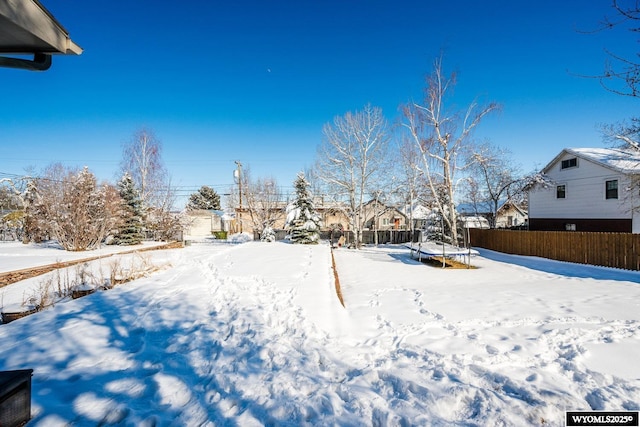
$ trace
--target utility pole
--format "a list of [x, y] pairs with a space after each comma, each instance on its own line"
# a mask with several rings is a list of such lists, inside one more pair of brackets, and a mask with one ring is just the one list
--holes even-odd
[[238, 221], [240, 229], [240, 233], [244, 232], [243, 231], [242, 222], [241, 214], [242, 216], [242, 165], [239, 161], [235, 161], [237, 168], [234, 174], [234, 175], [238, 181], [239, 193], [239, 200]]

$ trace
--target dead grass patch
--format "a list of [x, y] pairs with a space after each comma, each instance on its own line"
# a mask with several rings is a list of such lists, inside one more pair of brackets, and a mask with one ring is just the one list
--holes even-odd
[[340, 302], [343, 307], [346, 307], [343, 298], [339, 279], [337, 270], [334, 256], [333, 249], [331, 251], [332, 264], [332, 268], [334, 275], [334, 280], [336, 293]]
[[[468, 264], [451, 258], [445, 257], [444, 260], [444, 269], [476, 269], [477, 267]], [[422, 262], [433, 267], [443, 268], [443, 257], [439, 256], [434, 256], [432, 257], [426, 257], [421, 259], [421, 263]]]

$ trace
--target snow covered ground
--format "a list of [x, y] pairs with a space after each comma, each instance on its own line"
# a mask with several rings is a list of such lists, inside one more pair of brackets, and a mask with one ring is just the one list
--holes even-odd
[[26, 245], [19, 242], [7, 241], [0, 241], [0, 273], [9, 271], [51, 264], [64, 261], [69, 261], [87, 258], [100, 257], [104, 257], [117, 253], [163, 245], [163, 242], [145, 242], [141, 245], [131, 246], [103, 245], [100, 249], [90, 251], [70, 252], [62, 250], [60, 246], [56, 243], [30, 244]]
[[[396, 246], [334, 251], [346, 309], [336, 299], [329, 247], [253, 242], [238, 245], [196, 244], [182, 249], [153, 252], [152, 260], [165, 268], [145, 278], [71, 301], [0, 327], [0, 370], [34, 368], [31, 426], [158, 425], [364, 425], [546, 425], [564, 426], [564, 410], [640, 410], [640, 273], [511, 256], [484, 250], [471, 262], [478, 269], [442, 270], [412, 260], [407, 248]], [[16, 254], [32, 249], [16, 248]]]

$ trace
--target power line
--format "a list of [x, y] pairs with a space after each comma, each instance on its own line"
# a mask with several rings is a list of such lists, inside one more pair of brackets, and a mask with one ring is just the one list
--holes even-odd
[[23, 179], [26, 177], [23, 175], [16, 174], [4, 172], [0, 172], [0, 176], [5, 176], [11, 178], [18, 178]]

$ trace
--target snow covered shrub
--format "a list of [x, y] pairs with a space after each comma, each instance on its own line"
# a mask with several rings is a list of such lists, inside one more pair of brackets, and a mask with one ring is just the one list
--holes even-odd
[[242, 232], [244, 233], [237, 233], [232, 235], [228, 237], [228, 241], [234, 243], [243, 243], [248, 242], [253, 240], [252, 236], [248, 233], [246, 232]]
[[260, 240], [263, 242], [274, 242], [276, 239], [275, 231], [270, 227], [266, 227], [262, 232], [260, 236]]
[[176, 213], [172, 212], [165, 207], [148, 209], [146, 220], [147, 229], [153, 236], [153, 240], [160, 241], [168, 241], [181, 240], [182, 236], [182, 232], [188, 220], [185, 213]]
[[0, 218], [0, 228], [3, 233], [2, 240], [20, 240], [24, 229], [25, 219], [24, 211], [22, 210], [10, 212]]

